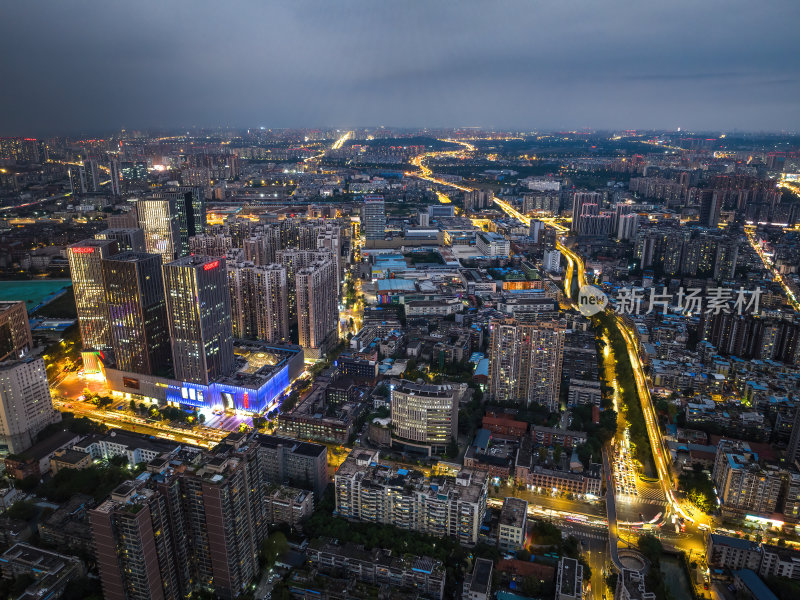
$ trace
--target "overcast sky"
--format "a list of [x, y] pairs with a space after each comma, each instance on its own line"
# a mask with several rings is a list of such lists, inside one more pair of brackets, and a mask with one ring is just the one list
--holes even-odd
[[326, 127], [369, 126], [474, 126], [527, 129], [580, 128], [677, 128], [712, 130], [800, 130], [800, 0], [633, 0], [418, 0], [213, 1], [198, 0], [5, 1], [0, 9], [0, 135], [45, 135], [49, 133], [100, 133], [124, 128], [207, 126]]

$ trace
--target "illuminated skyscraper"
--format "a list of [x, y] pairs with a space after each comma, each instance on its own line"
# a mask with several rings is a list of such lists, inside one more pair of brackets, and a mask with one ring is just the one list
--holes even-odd
[[101, 240], [89, 239], [70, 246], [67, 249], [79, 323], [84, 350], [92, 350], [106, 352], [112, 350], [112, 344], [104, 286], [102, 260], [117, 253], [117, 243], [113, 240]]
[[180, 186], [178, 187], [168, 187], [153, 194], [153, 199], [169, 199], [173, 201], [178, 218], [178, 224], [180, 244], [176, 246], [176, 257], [189, 255], [189, 237], [205, 233], [206, 217], [205, 194], [204, 188], [197, 186]]
[[299, 343], [303, 348], [307, 358], [318, 358], [338, 340], [338, 302], [337, 285], [338, 281], [335, 262], [330, 254], [326, 253], [326, 257], [318, 260], [299, 270], [295, 273], [296, 287], [296, 300], [298, 324]]
[[519, 402], [524, 405], [541, 404], [552, 410], [558, 410], [563, 357], [563, 352], [566, 324], [562, 321], [523, 322], [515, 319], [492, 320], [491, 329], [489, 379], [489, 392], [492, 399], [504, 402]]
[[32, 336], [25, 301], [6, 301], [0, 303], [0, 360], [20, 358], [33, 347]]
[[231, 302], [231, 314], [234, 338], [254, 338], [271, 342], [287, 342], [289, 338], [288, 295], [286, 268], [277, 264], [256, 266], [251, 263], [229, 263], [227, 268]]
[[155, 199], [150, 198], [137, 201], [137, 209], [140, 228], [144, 231], [146, 252], [161, 255], [165, 264], [181, 256], [180, 219], [174, 199], [170, 198]]
[[385, 236], [386, 221], [385, 210], [385, 204], [383, 196], [377, 195], [373, 196], [366, 196], [364, 199], [364, 205], [362, 210], [363, 218], [363, 231], [367, 240], [383, 240]]
[[129, 251], [138, 252], [145, 252], [145, 244], [144, 233], [142, 229], [135, 227], [136, 228], [113, 229], [106, 229], [94, 235], [95, 239], [102, 240], [116, 240], [119, 252], [125, 252]]
[[103, 272], [112, 342], [117, 369], [124, 371], [145, 374], [161, 373], [169, 366], [171, 355], [166, 313], [166, 306], [162, 276], [162, 263], [159, 255], [136, 252], [124, 252], [103, 260]]
[[212, 380], [230, 373], [234, 365], [233, 342], [230, 302], [225, 257], [187, 256], [163, 265], [163, 273], [175, 376], [177, 380], [207, 385]]

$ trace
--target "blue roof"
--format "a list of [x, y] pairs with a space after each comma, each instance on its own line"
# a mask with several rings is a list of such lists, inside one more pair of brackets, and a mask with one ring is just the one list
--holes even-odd
[[416, 291], [416, 289], [413, 281], [404, 279], [382, 279], [377, 281], [377, 291]]
[[778, 600], [778, 598], [766, 585], [755, 572], [749, 569], [744, 569], [740, 570], [734, 571], [734, 575], [739, 578], [753, 595], [753, 597], [759, 600]]
[[499, 600], [534, 600], [527, 596], [523, 596], [506, 591], [498, 591], [496, 594], [496, 599]]
[[480, 376], [480, 375], [488, 377], [489, 373], [489, 358], [484, 358], [479, 361], [474, 372], [474, 376]]
[[479, 429], [477, 432], [472, 445], [479, 448], [486, 449], [488, 446], [491, 436], [491, 432], [487, 429]]

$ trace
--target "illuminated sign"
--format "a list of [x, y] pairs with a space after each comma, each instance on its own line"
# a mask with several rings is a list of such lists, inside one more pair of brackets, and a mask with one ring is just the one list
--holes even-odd
[[214, 261], [203, 265], [203, 269], [206, 271], [214, 269], [218, 267], [219, 265], [219, 261]]
[[70, 249], [72, 250], [71, 251], [76, 254], [84, 254], [93, 253], [94, 249], [95, 248], [89, 247], [74, 247]]

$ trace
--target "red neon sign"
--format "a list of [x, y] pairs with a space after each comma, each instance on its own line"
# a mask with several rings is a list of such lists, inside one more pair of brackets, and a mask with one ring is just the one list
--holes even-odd
[[249, 408], [249, 393], [247, 392], [245, 392], [243, 396], [243, 398], [244, 408], [247, 409]]
[[214, 261], [203, 265], [203, 269], [207, 271], [210, 270], [217, 268], [219, 265], [219, 261]]
[[84, 254], [93, 253], [94, 249], [95, 248], [89, 247], [74, 247], [70, 249], [73, 251], [71, 252], [78, 254]]

